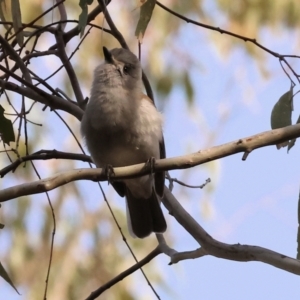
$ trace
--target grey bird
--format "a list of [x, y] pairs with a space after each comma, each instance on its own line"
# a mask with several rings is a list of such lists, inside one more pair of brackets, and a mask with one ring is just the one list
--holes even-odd
[[[151, 99], [143, 94], [142, 69], [138, 58], [128, 50], [120, 48], [116, 48], [110, 51], [103, 46], [105, 61], [95, 69], [90, 98], [81, 123], [81, 131], [93, 160], [97, 167], [106, 168], [107, 166], [120, 167], [146, 162], [153, 158], [165, 158], [165, 149], [162, 131], [162, 117], [155, 107]], [[160, 204], [160, 199], [163, 195], [165, 175], [163, 171], [137, 178], [111, 182], [113, 186], [120, 196], [126, 197], [127, 211], [127, 218], [129, 231], [133, 237], [144, 238], [153, 232], [162, 233], [166, 230], [167, 225]]]

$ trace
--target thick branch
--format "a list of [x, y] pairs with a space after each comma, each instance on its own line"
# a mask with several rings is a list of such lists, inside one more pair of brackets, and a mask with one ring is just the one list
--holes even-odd
[[232, 245], [220, 242], [212, 238], [183, 208], [169, 190], [165, 186], [165, 194], [163, 202], [169, 211], [176, 219], [194, 238], [203, 248], [202, 253], [206, 255], [210, 255], [225, 259], [237, 261], [260, 261], [289, 272], [300, 275], [300, 261], [262, 247], [237, 244]]
[[[191, 259], [198, 255], [211, 255], [222, 258], [238, 261], [260, 261], [274, 266], [292, 273], [300, 275], [300, 261], [261, 247], [236, 244], [232, 245], [222, 243], [212, 238], [182, 207], [166, 187], [163, 201], [165, 205], [170, 212], [176, 219], [194, 238], [202, 248], [201, 252], [197, 252], [185, 253], [185, 260], [190, 255]], [[165, 170], [186, 168], [240, 152], [245, 152], [249, 153], [254, 149], [273, 144], [276, 144], [282, 141], [298, 137], [300, 134], [300, 124], [262, 133], [246, 138], [202, 151], [189, 155], [181, 157], [158, 160], [155, 164], [154, 170]], [[96, 180], [107, 180], [107, 176], [104, 169], [79, 169], [58, 174], [50, 178], [20, 185], [5, 189], [0, 192], [0, 202], [2, 202], [22, 196], [48, 191], [72, 181], [85, 179]], [[145, 168], [145, 164], [140, 164], [132, 166], [114, 169], [115, 176], [112, 179], [120, 179], [129, 178], [152, 172], [149, 168]], [[164, 245], [163, 237], [158, 237], [162, 251], [171, 256], [171, 263], [176, 261], [176, 252]]]
[[[185, 156], [157, 160], [154, 165], [149, 168], [148, 164], [139, 164], [131, 166], [118, 168], [114, 168], [114, 176], [110, 178], [112, 180], [132, 178], [151, 173], [153, 171], [161, 171], [190, 168], [198, 165], [237, 153], [242, 152], [250, 153], [252, 150], [266, 146], [280, 143], [280, 142], [292, 139], [300, 136], [300, 124], [296, 124], [279, 129], [268, 131], [232, 142], [204, 150]], [[103, 181], [107, 180], [107, 175], [104, 169], [79, 169], [60, 173], [49, 178], [38, 181], [27, 183], [4, 189], [0, 191], [0, 202], [2, 202], [22, 196], [39, 193], [51, 190], [70, 182], [78, 180], [86, 180]]]

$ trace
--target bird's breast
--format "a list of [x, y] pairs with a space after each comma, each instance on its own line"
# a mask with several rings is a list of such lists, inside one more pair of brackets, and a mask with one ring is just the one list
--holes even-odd
[[82, 130], [84, 136], [89, 150], [97, 166], [102, 167], [108, 164], [117, 167], [135, 164], [145, 162], [151, 157], [160, 158], [159, 143], [162, 138], [162, 116], [151, 103], [142, 98], [141, 93], [133, 94], [131, 96], [121, 88], [116, 94], [116, 89], [111, 94], [111, 89], [102, 89], [102, 93], [91, 94], [91, 99], [86, 109], [85, 115], [89, 115], [89, 119], [83, 119]]

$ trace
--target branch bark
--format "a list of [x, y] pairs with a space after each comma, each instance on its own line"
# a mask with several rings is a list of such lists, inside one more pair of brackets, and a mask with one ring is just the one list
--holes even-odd
[[[155, 163], [153, 167], [149, 168], [148, 164], [139, 164], [131, 166], [114, 169], [114, 176], [109, 179], [116, 180], [132, 178], [151, 173], [151, 171], [164, 171], [178, 169], [184, 169], [193, 167], [211, 161], [241, 152], [248, 153], [256, 149], [267, 146], [277, 144], [284, 141], [299, 137], [300, 135], [300, 124], [297, 124], [278, 129], [264, 132], [248, 137], [200, 151], [195, 153], [183, 156], [158, 160]], [[5, 189], [0, 191], [0, 202], [7, 201], [22, 196], [45, 192], [76, 180], [107, 181], [107, 175], [104, 169], [78, 169], [60, 173], [48, 178], [30, 183], [26, 183]]]
[[[165, 195], [163, 201], [164, 204], [169, 211], [176, 219], [193, 237], [202, 247], [199, 251], [199, 256], [210, 255], [220, 258], [236, 261], [242, 261], [246, 262], [251, 261], [260, 261], [294, 274], [300, 275], [300, 261], [262, 247], [237, 244], [228, 244], [220, 242], [212, 238], [183, 208], [177, 200], [165, 186]], [[195, 252], [191, 251], [190, 258], [195, 258]], [[185, 253], [184, 259], [187, 259], [187, 253]], [[171, 263], [172, 262], [172, 255], [171, 258]]]
[[[199, 250], [189, 252], [185, 252], [182, 256], [174, 250], [167, 246], [163, 238], [158, 236], [158, 240], [160, 244], [160, 250], [171, 257], [171, 263], [177, 262], [181, 259], [200, 257], [204, 255], [212, 255], [221, 258], [237, 261], [260, 261], [289, 272], [300, 275], [300, 261], [262, 247], [236, 244], [232, 245], [220, 242], [212, 238], [183, 208], [169, 190], [165, 186], [165, 195], [163, 202], [169, 211], [186, 230], [199, 244], [202, 248]], [[189, 168], [210, 161], [241, 152], [249, 153], [255, 149], [274, 144], [300, 136], [300, 124], [297, 124], [283, 128], [269, 131], [218, 146], [185, 156], [160, 160], [156, 161], [154, 171]], [[9, 188], [0, 191], [0, 203], [9, 200], [22, 196], [39, 193], [51, 190], [72, 181], [86, 179], [97, 181], [102, 181], [107, 180], [105, 169], [78, 169], [57, 174], [49, 178], [29, 183], [26, 183]], [[140, 176], [152, 172], [146, 163], [137, 165], [114, 169], [115, 175], [112, 180], [122, 179]]]
[[12, 91], [29, 98], [40, 103], [44, 104], [48, 106], [52, 109], [58, 109], [69, 113], [75, 117], [79, 120], [81, 120], [83, 114], [83, 110], [78, 106], [73, 103], [53, 95], [51, 95], [42, 90], [39, 90], [39, 93], [31, 89], [24, 87], [18, 85], [11, 82], [9, 82], [0, 79], [0, 87], [4, 88], [8, 90]]
[[90, 300], [95, 299], [99, 296], [105, 291], [114, 285], [128, 276], [148, 263], [154, 258], [160, 254], [162, 253], [159, 246], [158, 246], [152, 251], [143, 259], [114, 278], [91, 293], [86, 299], [86, 300]]

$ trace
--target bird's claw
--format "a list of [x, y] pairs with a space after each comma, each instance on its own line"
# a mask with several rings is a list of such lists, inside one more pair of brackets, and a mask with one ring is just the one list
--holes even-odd
[[150, 157], [146, 163], [146, 168], [149, 168], [152, 175], [154, 173], [154, 169], [156, 160], [155, 157]]
[[111, 183], [112, 180], [110, 179], [115, 176], [115, 172], [114, 171], [113, 166], [108, 164], [108, 165], [105, 166], [105, 173], [107, 177], [108, 183]]

